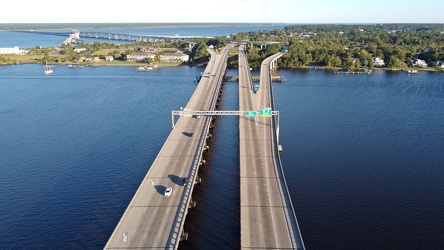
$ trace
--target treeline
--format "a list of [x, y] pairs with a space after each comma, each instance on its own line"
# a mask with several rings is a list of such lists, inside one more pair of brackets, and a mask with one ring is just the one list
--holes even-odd
[[228, 44], [227, 38], [225, 37], [216, 37], [218, 38], [208, 39], [200, 39], [197, 43], [193, 48], [190, 54], [190, 63], [194, 65], [201, 65], [205, 64], [209, 61], [210, 57], [210, 53], [206, 50], [211, 46], [215, 48], [221, 48]]
[[[288, 52], [280, 60], [281, 67], [294, 68], [307, 66], [312, 64], [321, 66], [332, 67], [359, 68], [364, 67], [373, 67], [372, 58], [379, 57], [385, 60], [385, 67], [394, 68], [406, 68], [413, 59], [424, 59], [430, 67], [435, 67], [438, 60], [444, 61], [444, 25], [440, 24], [381, 24], [379, 25], [299, 25], [289, 26], [284, 29], [278, 30], [241, 33], [233, 36], [233, 39], [255, 41], [277, 41], [288, 45]], [[277, 50], [277, 46], [270, 46], [262, 50], [250, 48], [248, 52], [248, 57], [254, 67], [258, 66], [256, 61], [260, 61]]]

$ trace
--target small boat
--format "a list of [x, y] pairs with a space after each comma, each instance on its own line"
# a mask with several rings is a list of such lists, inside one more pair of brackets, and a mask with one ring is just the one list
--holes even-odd
[[407, 73], [410, 74], [417, 74], [418, 72], [418, 70], [408, 70]]
[[44, 66], [45, 69], [44, 72], [46, 75], [54, 73], [53, 72], [53, 66], [47, 64], [47, 60], [46, 63]]
[[149, 66], [142, 66], [138, 68], [137, 71], [142, 72], [146, 71], [150, 71], [153, 70], [153, 67]]
[[66, 67], [71, 68], [76, 68], [76, 66], [71, 64], [70, 64]]

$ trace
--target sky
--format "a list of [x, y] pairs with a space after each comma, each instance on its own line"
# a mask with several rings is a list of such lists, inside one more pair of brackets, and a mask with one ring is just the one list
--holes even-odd
[[413, 0], [278, 0], [227, 0], [217, 1], [195, 0], [154, 0], [108, 1], [86, 0], [67, 1], [45, 0], [25, 0], [11, 1], [7, 0], [1, 3], [0, 23], [131, 23], [135, 22], [140, 23], [444, 23], [444, 0], [427, 0], [423, 1]]

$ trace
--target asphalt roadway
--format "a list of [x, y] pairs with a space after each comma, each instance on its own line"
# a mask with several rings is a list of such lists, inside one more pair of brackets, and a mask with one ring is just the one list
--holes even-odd
[[[201, 149], [208, 131], [208, 127], [211, 117], [203, 117], [199, 119], [192, 117], [180, 117], [171, 132], [143, 180], [104, 248], [105, 249], [131, 249], [138, 248], [177, 249], [180, 239], [189, 203], [197, 174], [198, 165], [201, 159]], [[185, 108], [195, 110], [210, 110], [214, 108], [220, 86], [226, 66], [228, 52], [232, 45], [227, 45], [219, 55], [210, 50], [211, 58], [194, 93]], [[172, 187], [172, 194], [168, 197], [163, 194], [167, 187]], [[187, 183], [183, 186], [179, 184], [184, 177], [187, 177]]]
[[[262, 117], [249, 117], [241, 116], [239, 125], [240, 135], [240, 154], [241, 228], [241, 249], [304, 249], [297, 222], [283, 175], [274, 134], [275, 127], [271, 118]], [[272, 98], [270, 90], [270, 62], [276, 58], [280, 57], [282, 53], [276, 54], [266, 59], [261, 65], [260, 89], [257, 94], [253, 94], [249, 67], [244, 50], [244, 46], [240, 46], [239, 51], [239, 109], [245, 111], [258, 111], [265, 108], [272, 108]]]

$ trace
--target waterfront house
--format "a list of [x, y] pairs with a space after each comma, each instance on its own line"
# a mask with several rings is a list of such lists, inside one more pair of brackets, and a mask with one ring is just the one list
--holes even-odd
[[165, 62], [187, 62], [189, 59], [189, 55], [183, 53], [179, 51], [178, 52], [172, 53], [166, 53], [162, 55], [160, 55], [160, 61]]
[[156, 49], [150, 46], [140, 46], [139, 48], [138, 46], [138, 51], [146, 53], [151, 53], [156, 52]]
[[425, 68], [427, 67], [427, 62], [426, 64], [425, 60], [418, 59], [414, 59], [412, 63], [413, 68], [414, 67], [418, 67]]
[[444, 70], [444, 61], [438, 60], [437, 59], [437, 63], [436, 63], [438, 67], [443, 68]]
[[105, 56], [105, 61], [110, 62], [114, 60], [114, 57], [112, 56]]
[[150, 53], [143, 52], [141, 53], [133, 53], [126, 56], [126, 61], [135, 62], [146, 62], [151, 59], [152, 60], [153, 60], [155, 59], [155, 55]]
[[75, 52], [77, 53], [86, 52], [87, 49], [85, 48], [75, 48], [74, 51]]
[[86, 58], [85, 62], [88, 63], [93, 63], [100, 62], [100, 59], [97, 57], [88, 57], [90, 58]]
[[80, 62], [85, 62], [86, 61], [86, 57], [82, 56], [81, 57], [77, 57], [76, 56], [75, 61]]
[[379, 57], [377, 57], [373, 59], [373, 65], [378, 67], [386, 65], [385, 64], [385, 63], [383, 59]]

